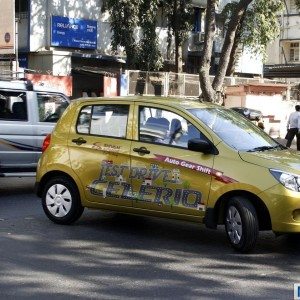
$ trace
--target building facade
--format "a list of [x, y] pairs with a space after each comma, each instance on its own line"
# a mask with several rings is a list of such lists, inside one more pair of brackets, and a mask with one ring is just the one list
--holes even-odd
[[[70, 0], [66, 1], [56, 0], [15, 0], [16, 8], [18, 51], [19, 67], [30, 72], [55, 76], [72, 77], [72, 97], [109, 95], [105, 87], [108, 83], [111, 96], [118, 93], [115, 86], [118, 76], [123, 71], [126, 61], [126, 56], [121, 46], [116, 53], [111, 50], [111, 39], [112, 35], [109, 22], [109, 14], [101, 12], [102, 0]], [[189, 73], [198, 73], [198, 68], [203, 46], [204, 36], [204, 24], [206, 0], [192, 0], [194, 11], [194, 28], [184, 47], [184, 59], [185, 65], [184, 70]], [[242, 51], [235, 72], [239, 74], [262, 75], [262, 64], [260, 59], [255, 59], [246, 51]], [[168, 30], [164, 20], [163, 13], [158, 13], [157, 32], [161, 51], [164, 59], [168, 57], [166, 47], [168, 34]], [[222, 24], [217, 26], [217, 35], [215, 40], [212, 67], [212, 72], [216, 69], [222, 47], [224, 31], [221, 30]], [[218, 9], [219, 13], [230, 0], [220, 0]], [[11, 59], [8, 57], [2, 58], [2, 62]]]
[[267, 53], [268, 57], [264, 70], [264, 76], [270, 78], [286, 78], [290, 81], [299, 81], [300, 79], [300, 12], [296, 5], [295, 0], [285, 0], [285, 10], [279, 18], [280, 20], [280, 35], [273, 43], [269, 45]]

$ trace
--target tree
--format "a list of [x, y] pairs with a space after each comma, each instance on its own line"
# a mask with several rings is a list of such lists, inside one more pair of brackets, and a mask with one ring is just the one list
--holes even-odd
[[190, 0], [164, 0], [161, 2], [163, 9], [164, 13], [167, 19], [168, 29], [168, 47], [169, 49], [172, 42], [172, 36], [174, 36], [175, 46], [175, 72], [180, 73], [183, 71], [182, 64], [182, 48], [183, 44], [186, 40], [192, 28], [192, 24], [191, 20], [192, 12], [193, 7]]
[[[113, 50], [117, 50], [118, 46], [123, 46], [125, 50], [127, 58], [127, 63], [128, 67], [146, 70], [159, 70], [162, 66], [162, 55], [158, 48], [158, 38], [156, 32], [156, 18], [159, 7], [163, 8], [163, 17], [167, 19], [168, 33], [168, 49], [170, 49], [173, 38], [175, 42], [175, 67], [177, 72], [182, 72], [182, 47], [192, 27], [191, 17], [192, 15], [192, 8], [191, 0], [103, 0], [103, 4], [102, 11], [108, 11], [110, 14], [110, 24], [113, 35], [112, 38], [112, 46]], [[141, 34], [140, 39], [137, 39], [137, 29], [141, 28]]]
[[[162, 64], [161, 52], [158, 49], [158, 39], [155, 32], [156, 26], [156, 16], [158, 8], [159, 0], [154, 0], [150, 1], [146, 0], [104, 0], [103, 3], [102, 11], [108, 11], [110, 14], [110, 25], [112, 32], [112, 48], [116, 51], [119, 46], [123, 46], [125, 50], [127, 59], [127, 66], [134, 69], [157, 70], [161, 68]], [[138, 34], [138, 28], [141, 28], [141, 35]]]
[[116, 51], [119, 46], [123, 46], [125, 49], [127, 57], [127, 65], [131, 67], [135, 67], [137, 63], [139, 48], [135, 38], [135, 31], [137, 27], [138, 23], [138, 17], [139, 7], [141, 0], [131, 0], [127, 1], [121, 0], [105, 0], [103, 3], [102, 11], [108, 10], [110, 14], [110, 25], [112, 32], [112, 49]]
[[144, 1], [141, 3], [140, 10], [139, 14], [140, 26], [142, 30], [142, 37], [140, 41], [140, 48], [139, 65], [141, 70], [158, 70], [162, 67], [163, 63], [162, 55], [158, 47], [159, 42], [158, 37], [156, 33], [156, 19], [158, 7], [160, 0], [152, 0], [150, 1]]
[[209, 72], [211, 64], [211, 59], [213, 48], [213, 41], [215, 34], [216, 24], [216, 20], [215, 16], [216, 12], [215, 10], [218, 0], [208, 0], [207, 3], [206, 15], [205, 24], [205, 28], [204, 47], [202, 57], [200, 62], [199, 75], [200, 85], [202, 92], [202, 97], [208, 101], [214, 102], [213, 101], [215, 97], [215, 92], [212, 87], [209, 76]]
[[253, 0], [240, 0], [237, 4], [232, 14], [232, 16], [228, 24], [228, 26], [221, 53], [220, 58], [220, 62], [213, 81], [212, 86], [214, 90], [219, 96], [223, 84], [228, 65], [235, 38], [236, 32], [244, 16], [249, 5]]
[[227, 15], [228, 21], [226, 25], [226, 33], [221, 53], [219, 65], [216, 74], [212, 83], [206, 78], [208, 75], [211, 59], [212, 40], [214, 39], [215, 31], [215, 9], [218, 1], [214, 0], [207, 0], [206, 22], [204, 48], [203, 58], [200, 63], [199, 76], [200, 84], [202, 91], [202, 95], [207, 101], [214, 102], [218, 102], [219, 97], [227, 70], [231, 68], [239, 43], [246, 45], [255, 53], [264, 53], [267, 43], [277, 35], [277, 12], [284, 8], [282, 7], [283, 0], [272, 0], [268, 1], [262, 0], [241, 0], [230, 3], [230, 9], [226, 8], [229, 12]]
[[[227, 76], [233, 75], [235, 62], [238, 57], [237, 53], [238, 47], [247, 47], [247, 49], [255, 55], [258, 54], [265, 60], [266, 56], [266, 46], [280, 34], [280, 26], [278, 20], [278, 16], [284, 8], [284, 0], [275, 0], [266, 2], [265, 0], [256, 0], [247, 11], [237, 30], [232, 52], [227, 70]], [[224, 9], [222, 13], [223, 15], [227, 15], [227, 20], [232, 8], [229, 3]]]

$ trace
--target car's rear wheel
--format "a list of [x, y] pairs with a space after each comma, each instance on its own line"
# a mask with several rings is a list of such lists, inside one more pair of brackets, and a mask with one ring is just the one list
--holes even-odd
[[225, 217], [225, 225], [227, 236], [232, 246], [236, 249], [241, 252], [248, 252], [254, 248], [256, 244], [258, 236], [259, 230], [258, 220], [255, 208], [248, 199], [241, 197], [234, 197], [229, 200], [226, 210]]
[[76, 221], [82, 214], [84, 209], [81, 203], [79, 193], [77, 188], [75, 184], [69, 179], [65, 177], [56, 177], [49, 180], [45, 186], [42, 197], [42, 201], [43, 209], [48, 218], [52, 221], [59, 224], [70, 224]]

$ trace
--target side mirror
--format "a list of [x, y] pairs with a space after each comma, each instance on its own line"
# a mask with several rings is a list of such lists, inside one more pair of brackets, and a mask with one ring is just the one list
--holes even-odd
[[197, 138], [193, 138], [195, 139], [190, 139], [188, 142], [188, 149], [192, 151], [200, 152], [206, 154], [218, 154], [217, 150], [215, 149], [211, 143], [206, 140], [201, 139]]

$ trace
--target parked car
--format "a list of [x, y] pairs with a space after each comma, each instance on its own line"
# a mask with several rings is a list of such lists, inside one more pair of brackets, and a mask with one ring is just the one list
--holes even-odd
[[254, 122], [254, 124], [255, 124], [262, 129], [264, 129], [264, 125], [263, 116], [262, 112], [259, 110], [252, 109], [244, 107], [232, 107], [231, 109], [241, 114], [245, 117]]
[[218, 225], [224, 224], [229, 241], [234, 248], [242, 252], [250, 251], [254, 247], [260, 230], [272, 230], [278, 234], [300, 232], [300, 182], [299, 153], [288, 149], [278, 143], [251, 122], [230, 109], [210, 104], [200, 103], [193, 100], [137, 97], [139, 98], [120, 98], [84, 99], [74, 101], [59, 121], [52, 134], [48, 135], [44, 142], [44, 152], [39, 162], [36, 180], [36, 191], [38, 196], [42, 198], [42, 206], [47, 217], [55, 223], [69, 224], [77, 220], [82, 214], [84, 207], [186, 220], [203, 223], [208, 227], [216, 229]]
[[263, 116], [262, 112], [258, 110], [248, 108], [244, 107], [232, 107], [230, 108], [238, 112], [247, 118], [253, 121], [261, 119]]
[[36, 166], [41, 153], [42, 144], [45, 136], [51, 132], [58, 119], [69, 104], [69, 100], [67, 96], [52, 89], [40, 86], [34, 86], [28, 81], [19, 81], [0, 81], [0, 177], [7, 176], [35, 176]]

